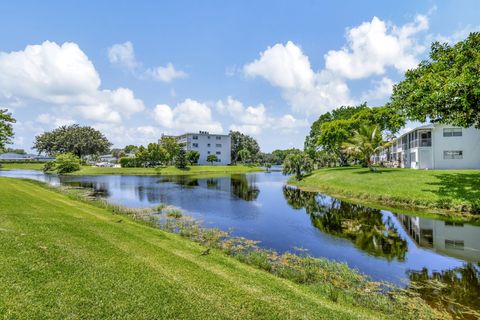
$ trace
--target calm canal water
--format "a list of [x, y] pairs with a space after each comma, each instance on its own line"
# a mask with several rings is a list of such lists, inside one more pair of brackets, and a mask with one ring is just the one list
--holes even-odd
[[[261, 246], [274, 249], [278, 251], [305, 252], [313, 256], [322, 257], [344, 262], [377, 280], [384, 280], [405, 286], [410, 279], [440, 278], [449, 281], [456, 277], [461, 280], [463, 274], [473, 275], [476, 287], [467, 290], [478, 290], [478, 276], [480, 272], [480, 226], [410, 216], [348, 203], [322, 194], [307, 192], [285, 186], [286, 177], [279, 172], [250, 174], [198, 179], [186, 176], [66, 176], [46, 175], [38, 171], [13, 170], [0, 172], [1, 176], [35, 179], [53, 184], [73, 185], [93, 188], [110, 202], [133, 207], [148, 207], [164, 203], [180, 207], [188, 214], [202, 221], [205, 227], [217, 227], [224, 230], [232, 230], [234, 235], [261, 241]], [[474, 298], [478, 292], [471, 292]]]

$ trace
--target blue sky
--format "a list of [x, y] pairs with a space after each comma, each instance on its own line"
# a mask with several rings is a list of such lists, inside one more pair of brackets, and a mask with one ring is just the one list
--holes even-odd
[[432, 40], [455, 42], [466, 37], [469, 31], [480, 31], [480, 1], [333, 1], [328, 3], [319, 1], [87, 1], [80, 2], [54, 1], [11, 1], [0, 5], [0, 107], [10, 109], [17, 119], [15, 146], [29, 149], [36, 134], [63, 124], [77, 123], [91, 125], [103, 131], [116, 146], [153, 142], [163, 133], [178, 133], [205, 129], [214, 132], [227, 132], [231, 129], [239, 130], [256, 137], [265, 152], [278, 148], [301, 147], [310, 124], [322, 113], [344, 104], [355, 104], [365, 101], [374, 106], [387, 102], [392, 85], [402, 79], [403, 72], [425, 57]]

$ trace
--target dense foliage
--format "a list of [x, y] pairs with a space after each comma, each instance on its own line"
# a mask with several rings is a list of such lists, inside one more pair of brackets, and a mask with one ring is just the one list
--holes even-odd
[[207, 158], [207, 162], [209, 162], [213, 165], [214, 162], [218, 162], [219, 160], [217, 156], [212, 154], [213, 155], [208, 155]]
[[77, 171], [81, 169], [81, 163], [80, 158], [75, 155], [71, 153], [67, 153], [63, 154], [58, 154], [55, 161], [45, 163], [43, 170], [46, 172], [55, 172], [59, 174], [71, 173]]
[[445, 43], [436, 42], [432, 44], [429, 59], [421, 62], [417, 68], [407, 71], [403, 81], [394, 86], [390, 105], [404, 114], [410, 119], [425, 122], [428, 118], [432, 121], [451, 124], [464, 127], [474, 126], [480, 129], [480, 32], [470, 33], [468, 38], [452, 46]]
[[245, 149], [240, 150], [238, 154], [238, 159], [244, 164], [250, 160], [251, 156], [251, 155], [248, 149], [244, 148]]
[[348, 139], [348, 141], [343, 144], [343, 148], [346, 152], [346, 153], [357, 157], [357, 158], [362, 160], [363, 164], [368, 166], [370, 169], [371, 165], [371, 157], [382, 148], [388, 144], [384, 140], [377, 125], [373, 126], [362, 125], [359, 129], [355, 129], [352, 137]]
[[260, 148], [256, 140], [250, 136], [244, 134], [237, 131], [230, 131], [231, 141], [231, 159], [232, 163], [236, 163], [240, 158], [239, 152], [244, 149], [248, 150], [253, 161], [255, 161], [260, 151]]
[[17, 121], [13, 118], [11, 113], [9, 113], [7, 109], [0, 109], [0, 152], [3, 152], [6, 144], [10, 144], [12, 139], [14, 135], [12, 124], [16, 122]]
[[180, 148], [178, 152], [178, 154], [175, 159], [175, 166], [180, 169], [185, 169], [187, 166], [187, 160], [186, 151], [182, 148]]
[[191, 150], [186, 153], [187, 160], [191, 165], [197, 164], [200, 157], [200, 153], [198, 151], [194, 150]]
[[71, 153], [81, 158], [87, 155], [96, 155], [108, 152], [111, 144], [101, 132], [89, 126], [80, 126], [76, 124], [69, 126], [62, 126], [52, 131], [43, 133], [35, 137], [34, 146], [32, 147], [40, 153], [45, 153], [52, 156], [64, 153]]
[[310, 173], [313, 169], [313, 162], [306, 153], [300, 152], [291, 152], [286, 158], [283, 165], [283, 174], [295, 174], [296, 180], [301, 180], [305, 174]]
[[320, 116], [312, 125], [310, 133], [305, 142], [305, 150], [310, 157], [319, 165], [330, 165], [334, 164], [347, 165], [349, 158], [365, 160], [364, 156], [358, 157], [358, 153], [349, 152], [344, 146], [362, 127], [369, 126], [376, 126], [379, 134], [387, 137], [398, 131], [401, 127], [405, 125], [405, 120], [403, 116], [394, 110], [387, 106], [381, 107], [369, 107], [365, 104], [352, 107], [342, 107], [335, 109]]

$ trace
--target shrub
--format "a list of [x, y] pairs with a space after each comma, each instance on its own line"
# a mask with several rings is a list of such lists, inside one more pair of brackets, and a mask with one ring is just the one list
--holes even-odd
[[180, 149], [179, 149], [178, 153], [175, 159], [175, 164], [177, 168], [181, 169], [185, 169], [187, 166], [187, 162], [186, 151], [182, 148]]
[[60, 174], [68, 173], [80, 170], [81, 166], [81, 163], [79, 158], [75, 155], [71, 153], [64, 153], [66, 154], [61, 154], [57, 156], [54, 164], [55, 168], [55, 171]]
[[137, 158], [129, 157], [124, 157], [120, 158], [120, 163], [121, 167], [127, 168], [132, 167], [140, 167], [140, 164]]
[[50, 172], [55, 171], [55, 162], [53, 161], [49, 162], [48, 162], [44, 164], [43, 171], [46, 172]]

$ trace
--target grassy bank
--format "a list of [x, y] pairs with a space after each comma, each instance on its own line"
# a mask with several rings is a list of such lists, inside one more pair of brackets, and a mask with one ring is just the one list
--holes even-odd
[[298, 182], [295, 178], [290, 178], [289, 183], [297, 186], [305, 190], [323, 192], [332, 196], [356, 202], [367, 203], [403, 208], [474, 220], [480, 219], [480, 170], [420, 170], [385, 168], [379, 168], [377, 172], [369, 172], [368, 168], [349, 167], [345, 168], [325, 168], [316, 171]]
[[299, 285], [244, 264], [214, 249], [207, 255], [203, 255], [204, 247], [173, 234], [138, 223], [125, 216], [116, 216], [104, 209], [71, 198], [30, 181], [0, 178], [0, 288], [0, 318], [64, 318], [199, 319], [213, 318], [240, 319], [254, 318], [263, 319], [295, 318], [302, 319], [379, 319], [387, 316], [364, 308], [334, 302], [327, 297], [321, 296], [308, 286]]
[[[72, 173], [74, 175], [184, 175], [223, 174], [238, 174], [258, 171], [262, 171], [263, 169], [257, 167], [240, 165], [224, 166], [216, 166], [203, 165], [199, 166], [190, 166], [185, 169], [179, 169], [173, 166], [158, 168], [111, 168], [105, 167], [83, 166], [80, 171]], [[33, 163], [25, 163], [21, 164], [11, 163], [6, 164], [1, 164], [1, 169], [18, 169], [43, 170], [43, 164]]]

